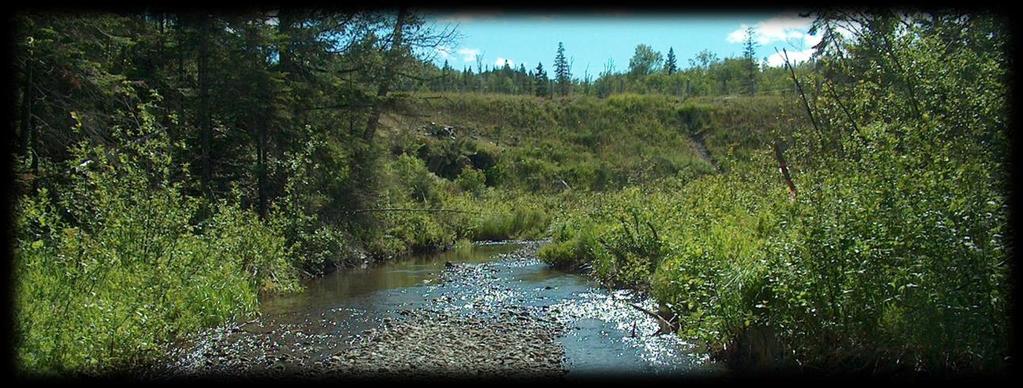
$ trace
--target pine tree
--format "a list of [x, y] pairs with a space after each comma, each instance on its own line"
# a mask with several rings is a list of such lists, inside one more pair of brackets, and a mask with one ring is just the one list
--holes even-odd
[[555, 73], [558, 90], [558, 94], [562, 96], [568, 95], [571, 84], [571, 75], [568, 63], [564, 54], [564, 47], [562, 42], [559, 42], [559, 44], [555, 60]]
[[523, 66], [525, 65], [521, 63], [516, 75], [517, 83], [518, 89], [519, 87], [518, 93], [525, 94], [529, 94], [531, 90], [530, 85], [532, 76], [531, 72], [527, 72], [527, 69]]
[[748, 72], [746, 81], [747, 87], [747, 92], [751, 95], [756, 95], [756, 77], [758, 69], [758, 65], [756, 60], [756, 56], [754, 38], [754, 31], [752, 27], [747, 27], [746, 34], [746, 39], [744, 53], [744, 58], [746, 62]]
[[442, 69], [442, 82], [441, 91], [451, 91], [452, 81], [450, 75], [453, 69], [450, 66], [447, 60], [445, 60]]
[[535, 70], [534, 77], [534, 90], [536, 96], [544, 97], [548, 95], [548, 80], [547, 73], [543, 70], [542, 62], [538, 62], [538, 65]]
[[668, 75], [671, 75], [677, 71], [677, 60], [673, 48], [670, 47], [668, 52], [666, 61], [665, 65], [665, 69]]

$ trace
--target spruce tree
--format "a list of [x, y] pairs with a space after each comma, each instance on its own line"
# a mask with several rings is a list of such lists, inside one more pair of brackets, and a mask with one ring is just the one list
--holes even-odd
[[548, 79], [547, 74], [543, 68], [542, 62], [538, 62], [538, 65], [535, 70], [534, 77], [534, 89], [536, 96], [539, 96], [543, 97], [548, 95]]
[[516, 75], [517, 85], [519, 89], [518, 93], [526, 94], [530, 93], [530, 86], [532, 74], [528, 72], [524, 66], [525, 65], [521, 63]]
[[747, 27], [746, 34], [746, 39], [744, 53], [744, 58], [746, 62], [747, 70], [747, 81], [746, 79], [747, 92], [751, 95], [756, 95], [756, 77], [758, 69], [758, 65], [756, 59], [755, 44], [753, 39], [754, 37], [754, 31], [752, 27]]
[[571, 82], [571, 75], [568, 63], [564, 54], [564, 47], [562, 42], [559, 42], [559, 44], [555, 60], [555, 72], [558, 91], [559, 95], [564, 96], [568, 95]]
[[677, 60], [673, 50], [670, 46], [665, 65], [665, 69], [668, 75], [671, 75], [677, 71]]

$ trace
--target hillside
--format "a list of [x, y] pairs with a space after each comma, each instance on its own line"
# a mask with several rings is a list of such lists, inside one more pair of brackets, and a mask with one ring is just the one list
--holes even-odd
[[425, 161], [431, 172], [452, 180], [468, 165], [485, 173], [487, 186], [532, 191], [560, 191], [568, 188], [584, 191], [614, 190], [667, 177], [690, 179], [715, 172], [717, 163], [728, 166], [754, 152], [769, 150], [773, 136], [785, 136], [801, 121], [792, 99], [783, 97], [696, 98], [685, 100], [663, 95], [618, 95], [603, 99], [586, 96], [547, 99], [527, 96], [464, 94], [413, 95], [385, 117], [392, 154], [408, 153]]

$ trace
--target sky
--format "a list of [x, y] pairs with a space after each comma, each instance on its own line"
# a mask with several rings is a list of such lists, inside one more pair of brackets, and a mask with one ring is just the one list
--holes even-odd
[[637, 44], [647, 44], [666, 57], [669, 47], [673, 48], [680, 68], [689, 67], [689, 60], [704, 48], [714, 52], [720, 59], [742, 55], [747, 27], [752, 26], [756, 34], [757, 58], [773, 66], [783, 66], [782, 58], [775, 50], [787, 49], [790, 60], [799, 61], [809, 58], [813, 45], [819, 42], [819, 37], [807, 34], [813, 19], [799, 16], [798, 10], [770, 13], [699, 14], [675, 14], [601, 13], [560, 15], [536, 13], [524, 14], [492, 12], [486, 13], [451, 12], [427, 14], [427, 20], [437, 28], [454, 27], [459, 36], [452, 44], [436, 48], [433, 60], [440, 66], [446, 59], [455, 70], [472, 65], [475, 71], [476, 56], [480, 56], [485, 66], [502, 66], [506, 61], [516, 69], [521, 63], [531, 70], [541, 61], [548, 71], [552, 66], [559, 42], [563, 42], [574, 78], [582, 78], [587, 73], [594, 78], [612, 61], [616, 72], [626, 71]]

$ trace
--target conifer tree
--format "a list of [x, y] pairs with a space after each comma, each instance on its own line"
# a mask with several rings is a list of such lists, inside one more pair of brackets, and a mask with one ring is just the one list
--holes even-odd
[[677, 71], [677, 61], [676, 56], [672, 48], [670, 46], [665, 65], [665, 69], [668, 75], [671, 75]]
[[538, 65], [535, 70], [534, 77], [534, 87], [535, 95], [543, 97], [548, 95], [548, 79], [547, 74], [543, 68], [542, 62], [538, 62]]
[[571, 75], [568, 63], [564, 54], [564, 46], [562, 42], [559, 42], [559, 44], [555, 60], [555, 73], [557, 85], [557, 90], [559, 95], [564, 96], [568, 95], [571, 84]]
[[747, 27], [746, 34], [746, 39], [744, 53], [744, 57], [747, 67], [747, 73], [746, 86], [747, 92], [751, 95], [756, 95], [756, 77], [758, 70], [758, 65], [756, 59], [755, 44], [753, 39], [755, 33], [752, 27]]

